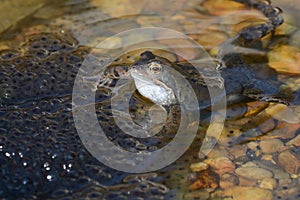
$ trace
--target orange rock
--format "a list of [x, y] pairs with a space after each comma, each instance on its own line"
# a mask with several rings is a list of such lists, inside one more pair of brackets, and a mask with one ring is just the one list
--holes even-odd
[[201, 172], [200, 172], [196, 181], [192, 183], [189, 187], [189, 188], [193, 190], [198, 189], [210, 188], [214, 189], [218, 187], [219, 180], [219, 176], [216, 173], [209, 169], [206, 170]]
[[236, 12], [236, 11], [241, 9], [245, 9], [245, 5], [243, 5], [243, 4], [228, 0], [208, 0], [203, 3], [203, 7], [207, 9], [207, 10], [210, 14], [219, 16]]
[[300, 74], [300, 49], [296, 47], [287, 45], [281, 45], [274, 49], [268, 53], [269, 61], [269, 65], [273, 68], [279, 72], [283, 72], [293, 74]]
[[205, 46], [203, 47], [207, 50], [210, 50], [218, 46], [226, 40], [227, 38], [226, 34], [218, 31], [208, 30], [201, 34], [194, 35], [190, 36], [195, 39], [200, 45]]

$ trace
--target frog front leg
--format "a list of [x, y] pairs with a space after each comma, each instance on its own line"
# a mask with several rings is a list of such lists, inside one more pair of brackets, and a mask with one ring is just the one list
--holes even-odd
[[128, 78], [129, 76], [129, 64], [127, 65], [111, 65], [105, 68], [105, 70], [101, 72], [100, 76], [100, 80], [99, 85], [104, 86], [108, 86], [113, 87], [119, 79], [124, 78]]

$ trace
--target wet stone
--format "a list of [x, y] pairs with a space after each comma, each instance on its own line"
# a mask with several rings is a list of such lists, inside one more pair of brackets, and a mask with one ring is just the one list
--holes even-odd
[[290, 174], [297, 174], [299, 172], [300, 164], [300, 160], [292, 153], [288, 150], [281, 152], [278, 156], [278, 162], [281, 167], [287, 172]]
[[275, 157], [273, 161], [273, 159], [271, 160], [261, 160], [255, 161], [257, 167], [258, 166], [262, 168], [267, 169], [273, 173], [275, 179], [281, 179], [288, 178], [291, 176], [288, 173], [283, 170], [280, 166], [276, 164], [274, 160], [275, 160]]
[[258, 146], [259, 146], [258, 142], [252, 141], [254, 142], [249, 142], [247, 145], [248, 148], [252, 150], [257, 150]]
[[246, 145], [237, 145], [235, 146], [234, 146], [228, 149], [231, 155], [233, 155], [235, 159], [236, 159], [242, 156], [245, 156], [247, 149]]
[[257, 180], [246, 178], [241, 176], [237, 177], [239, 178], [239, 184], [237, 185], [241, 186], [245, 186], [250, 187], [250, 186], [257, 187]]
[[265, 189], [274, 190], [272, 189], [276, 188], [277, 184], [276, 180], [272, 178], [266, 178], [262, 179], [262, 180], [260, 184], [260, 187]]
[[235, 169], [235, 165], [229, 158], [225, 157], [218, 157], [220, 158], [215, 158], [207, 161], [210, 166], [214, 171], [220, 175], [224, 174], [225, 173], [233, 172]]
[[270, 62], [269, 61], [270, 66], [278, 71], [283, 72], [298, 74], [300, 73], [299, 62], [300, 64], [300, 52], [299, 48], [293, 46], [285, 45], [281, 45], [283, 46], [279, 46], [270, 52], [268, 55]]
[[268, 170], [262, 168], [254, 167], [240, 167], [235, 170], [236, 174], [237, 174], [244, 177], [251, 179], [258, 179], [269, 178], [273, 177], [273, 173]]
[[284, 145], [284, 144], [281, 140], [277, 139], [271, 139], [269, 140], [262, 140], [260, 143], [260, 148], [263, 154], [264, 153], [269, 154], [281, 151], [283, 149]]

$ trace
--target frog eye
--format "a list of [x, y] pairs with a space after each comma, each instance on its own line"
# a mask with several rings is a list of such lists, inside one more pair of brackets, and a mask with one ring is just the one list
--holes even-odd
[[152, 74], [159, 74], [162, 70], [162, 66], [160, 64], [156, 63], [150, 63], [149, 68], [149, 69]]

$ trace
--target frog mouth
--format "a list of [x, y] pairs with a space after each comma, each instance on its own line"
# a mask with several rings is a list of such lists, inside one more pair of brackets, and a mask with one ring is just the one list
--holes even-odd
[[132, 70], [130, 73], [133, 79], [137, 79], [137, 80], [146, 84], [151, 84], [151, 85], [155, 83], [150, 79], [144, 77], [146, 76], [138, 72]]

